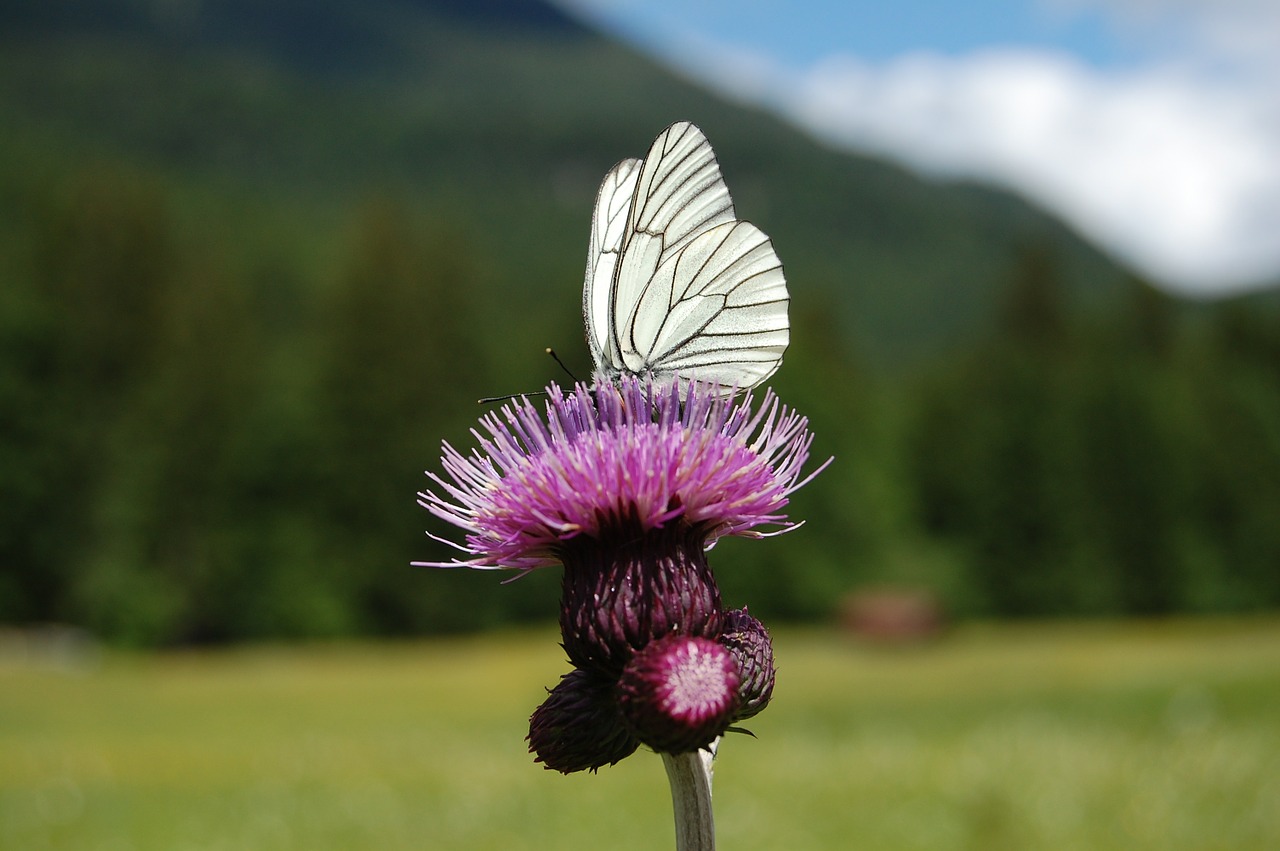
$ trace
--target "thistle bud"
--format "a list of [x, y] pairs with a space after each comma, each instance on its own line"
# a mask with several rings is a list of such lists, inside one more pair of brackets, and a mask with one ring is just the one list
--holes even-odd
[[733, 610], [725, 613], [721, 642], [726, 647], [737, 664], [740, 677], [739, 694], [739, 707], [733, 721], [738, 721], [753, 717], [764, 709], [771, 699], [775, 678], [775, 672], [771, 639], [761, 622], [749, 615], [745, 607], [740, 610]]
[[612, 692], [613, 681], [600, 679], [578, 668], [564, 676], [530, 718], [529, 749], [546, 768], [567, 774], [586, 769], [594, 771], [603, 766], [615, 764], [635, 751], [640, 743], [628, 730], [624, 724]]
[[708, 639], [672, 636], [652, 643], [636, 654], [623, 671], [617, 686], [618, 705], [626, 722], [640, 741], [659, 752], [676, 754], [690, 752], [707, 746], [726, 731], [738, 707], [739, 676], [734, 658], [722, 644]]

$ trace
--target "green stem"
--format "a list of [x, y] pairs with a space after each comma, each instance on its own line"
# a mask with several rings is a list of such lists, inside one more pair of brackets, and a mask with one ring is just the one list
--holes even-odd
[[715, 841], [711, 794], [712, 765], [718, 740], [705, 750], [675, 755], [662, 754], [672, 793], [676, 836], [676, 851], [714, 851]]

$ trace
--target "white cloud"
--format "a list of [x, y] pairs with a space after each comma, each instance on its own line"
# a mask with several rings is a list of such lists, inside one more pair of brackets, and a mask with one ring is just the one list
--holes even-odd
[[1280, 64], [1280, 5], [1271, 0], [1040, 0], [1042, 7], [1070, 18], [1083, 12], [1099, 14], [1106, 19], [1117, 36], [1132, 45], [1143, 46], [1166, 61], [1173, 61], [1177, 55], [1194, 62], [1237, 69], [1251, 73], [1268, 66], [1273, 73]]
[[776, 88], [768, 97], [801, 124], [834, 142], [882, 151], [926, 171], [984, 177], [1013, 186], [1058, 213], [1101, 244], [1163, 282], [1183, 290], [1224, 290], [1271, 282], [1280, 276], [1280, 111], [1265, 92], [1197, 77], [1172, 65], [1110, 74], [1094, 70], [1065, 55], [1003, 50], [952, 58], [920, 53], [874, 67], [850, 57], [831, 57], [793, 80], [782, 97]]

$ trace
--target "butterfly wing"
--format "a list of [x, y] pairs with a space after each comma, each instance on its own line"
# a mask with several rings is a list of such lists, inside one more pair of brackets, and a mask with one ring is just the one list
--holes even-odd
[[[677, 373], [726, 386], [755, 387], [777, 369], [789, 338], [787, 314], [788, 298], [781, 266], [768, 238], [752, 225], [736, 221], [732, 201], [709, 142], [696, 126], [682, 121], [662, 131], [644, 160], [622, 162], [608, 174], [597, 197], [584, 298], [587, 337], [598, 369], [613, 377], [626, 373], [664, 378]], [[630, 198], [622, 200], [629, 185]]]
[[769, 239], [751, 223], [736, 221], [720, 224], [700, 234], [658, 267], [623, 326], [630, 331], [623, 348], [627, 364], [660, 376], [679, 374], [726, 387], [748, 388], [760, 384], [777, 370], [789, 341], [788, 294], [782, 267]]
[[[680, 122], [670, 126], [657, 137], [644, 161], [635, 189], [635, 199], [629, 212], [628, 227], [631, 243], [644, 236], [654, 240], [658, 249], [658, 261], [652, 264], [654, 269], [681, 249], [700, 233], [716, 225], [735, 220], [733, 204], [713, 151], [707, 139], [697, 127], [687, 122]], [[648, 254], [647, 250], [633, 252], [629, 244], [627, 254], [632, 254], [637, 269], [643, 266], [639, 261]]]
[[608, 371], [608, 365], [620, 363], [613, 316], [614, 286], [619, 259], [625, 245], [634, 191], [643, 161], [628, 158], [614, 166], [606, 176], [598, 192], [594, 209], [583, 295], [583, 310], [587, 341], [597, 369]]

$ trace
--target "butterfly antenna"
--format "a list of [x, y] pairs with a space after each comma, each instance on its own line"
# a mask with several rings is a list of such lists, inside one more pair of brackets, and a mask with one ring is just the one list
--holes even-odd
[[573, 383], [577, 383], [577, 378], [574, 374], [564, 363], [553, 349], [549, 347], [544, 351], [557, 363]]
[[[541, 390], [525, 393], [519, 393], [490, 397], [484, 397], [477, 400], [478, 404], [490, 404], [508, 401], [525, 396], [546, 395], [547, 390]], [[577, 379], [552, 348], [548, 347], [544, 350], [556, 363], [575, 384]]]
[[508, 401], [529, 396], [547, 395], [547, 390], [540, 390], [538, 391], [524, 392], [491, 397], [483, 397], [477, 400], [477, 404], [490, 404]]

